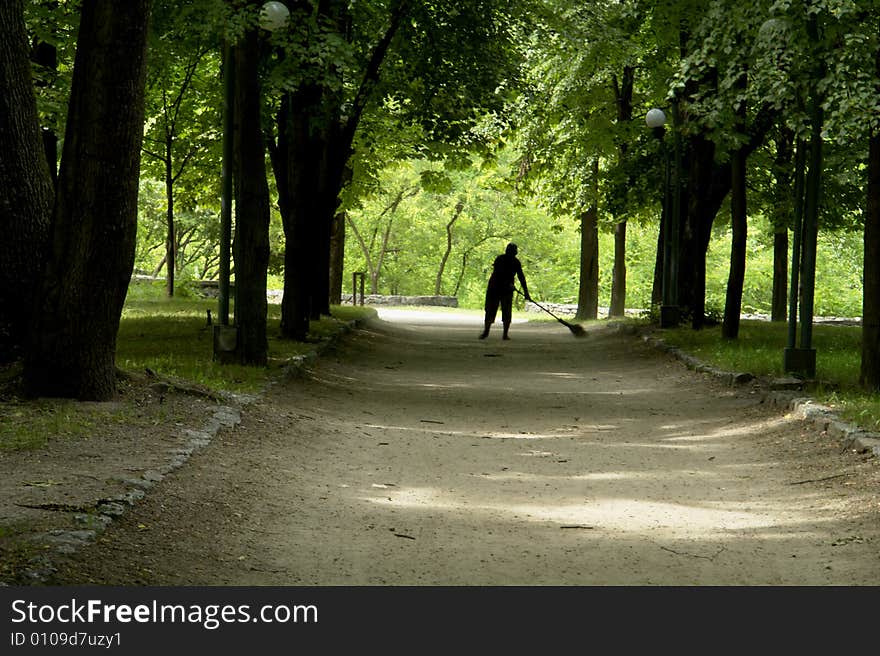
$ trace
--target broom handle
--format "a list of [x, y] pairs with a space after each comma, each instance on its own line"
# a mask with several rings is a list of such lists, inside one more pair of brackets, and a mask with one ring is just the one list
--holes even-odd
[[[558, 317], [552, 312], [550, 310], [534, 300], [535, 299], [530, 299], [530, 303], [531, 302], [547, 313], [558, 321], [562, 322], [566, 325], [569, 325]], [[514, 286], [514, 290], [522, 296], [524, 297], [524, 295], [518, 288]]]

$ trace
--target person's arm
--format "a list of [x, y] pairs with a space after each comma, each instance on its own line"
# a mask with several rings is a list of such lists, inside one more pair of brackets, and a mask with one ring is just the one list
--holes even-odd
[[526, 281], [521, 265], [518, 265], [516, 273], [522, 287], [524, 297], [528, 301], [532, 300], [529, 293]]

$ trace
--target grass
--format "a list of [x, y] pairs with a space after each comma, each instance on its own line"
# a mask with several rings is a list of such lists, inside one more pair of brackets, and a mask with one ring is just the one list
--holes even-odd
[[[333, 315], [311, 323], [308, 344], [280, 338], [280, 306], [270, 304], [268, 322], [269, 348], [269, 367], [251, 367], [217, 364], [213, 359], [213, 330], [207, 323], [207, 310], [215, 312], [216, 301], [200, 299], [182, 289], [180, 297], [169, 299], [165, 297], [162, 284], [139, 283], [132, 286], [124, 308], [117, 340], [116, 364], [122, 370], [139, 372], [149, 369], [162, 376], [178, 378], [214, 389], [254, 394], [293, 357], [305, 354], [340, 331], [341, 324], [374, 313], [370, 308], [336, 307], [331, 309]], [[0, 369], [0, 452], [38, 449], [54, 439], [88, 439], [98, 427], [111, 423], [139, 424], [146, 420], [125, 404], [84, 404], [62, 399], [20, 400], [13, 389], [20, 374], [20, 363]]]
[[4, 426], [0, 432], [0, 450], [24, 450], [40, 448], [52, 438], [86, 438], [97, 423], [97, 416], [89, 409], [83, 408], [72, 401], [41, 400], [28, 403], [12, 402], [0, 405], [0, 417]]
[[268, 311], [269, 364], [266, 368], [219, 364], [213, 361], [213, 334], [211, 326], [207, 325], [207, 312], [216, 313], [216, 301], [187, 297], [169, 299], [163, 295], [162, 286], [141, 283], [135, 286], [127, 299], [120, 326], [117, 345], [117, 366], [126, 370], [143, 371], [147, 368], [161, 375], [176, 377], [214, 389], [250, 393], [260, 390], [268, 377], [295, 356], [306, 354], [315, 348], [315, 343], [324, 341], [339, 331], [341, 323], [373, 313], [368, 307], [336, 306], [331, 309], [332, 317], [324, 317], [310, 324], [309, 342], [304, 343], [280, 338], [280, 305], [270, 303]]
[[[817, 382], [810, 393], [816, 401], [832, 408], [845, 420], [870, 431], [880, 431], [880, 399], [878, 395], [866, 392], [858, 387], [861, 360], [861, 328], [857, 326], [814, 325], [812, 347], [816, 349]], [[694, 331], [688, 328], [664, 330], [661, 336], [667, 342], [707, 363], [728, 371], [748, 372], [758, 376], [781, 377], [785, 375], [783, 368], [783, 350], [787, 343], [787, 324], [756, 321], [742, 321], [738, 340], [722, 340], [720, 326]]]

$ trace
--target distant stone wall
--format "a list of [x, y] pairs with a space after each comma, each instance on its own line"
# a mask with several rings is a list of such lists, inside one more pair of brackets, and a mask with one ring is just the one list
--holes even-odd
[[[371, 305], [402, 306], [440, 306], [457, 308], [459, 303], [456, 296], [416, 296], [394, 295], [375, 295], [369, 294], [364, 296], [364, 305]], [[352, 305], [352, 294], [342, 294], [341, 299], [343, 305]], [[358, 296], [358, 303], [360, 300], [360, 296]]]
[[[574, 317], [577, 312], [578, 304], [564, 304], [539, 301], [543, 307], [547, 308], [551, 312], [561, 317]], [[545, 312], [534, 303], [526, 301], [525, 306], [525, 312], [541, 313]], [[627, 308], [624, 313], [628, 317], [638, 317], [644, 315], [644, 310]], [[597, 312], [598, 318], [604, 318], [608, 316], [609, 312], [609, 308], [605, 307], [598, 307]]]
[[[395, 295], [364, 295], [364, 305], [408, 306], [427, 306], [458, 307], [458, 299], [454, 296], [417, 296]], [[215, 280], [203, 280], [199, 281], [187, 281], [179, 283], [192, 289], [201, 296], [208, 298], [216, 298], [219, 294], [219, 283]], [[164, 277], [154, 277], [136, 272], [131, 279], [131, 283], [164, 281]], [[283, 295], [283, 290], [267, 289], [267, 298], [270, 303], [281, 303]], [[342, 294], [342, 304], [352, 305], [352, 294]], [[230, 295], [234, 295], [234, 282], [230, 287]]]

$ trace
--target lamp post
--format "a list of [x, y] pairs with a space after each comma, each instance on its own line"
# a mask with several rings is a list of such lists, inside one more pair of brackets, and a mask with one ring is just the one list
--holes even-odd
[[[233, 150], [234, 112], [234, 98], [236, 86], [233, 44], [228, 41], [223, 46], [222, 70], [224, 91], [223, 110], [223, 137], [221, 179], [221, 213], [220, 252], [218, 278], [218, 320], [220, 325], [214, 328], [214, 352], [216, 357], [218, 353], [234, 351], [236, 341], [236, 330], [229, 327], [229, 314], [232, 222], [234, 154]], [[274, 0], [263, 4], [259, 18], [260, 25], [263, 29], [272, 32], [285, 26], [289, 17], [289, 10], [283, 3]]]
[[679, 324], [679, 309], [677, 303], [678, 232], [678, 202], [671, 202], [670, 159], [668, 150], [663, 144], [665, 133], [666, 115], [660, 108], [653, 108], [646, 113], [646, 125], [652, 129], [659, 142], [664, 153], [664, 175], [662, 212], [663, 248], [661, 293], [660, 328], [674, 327]]

